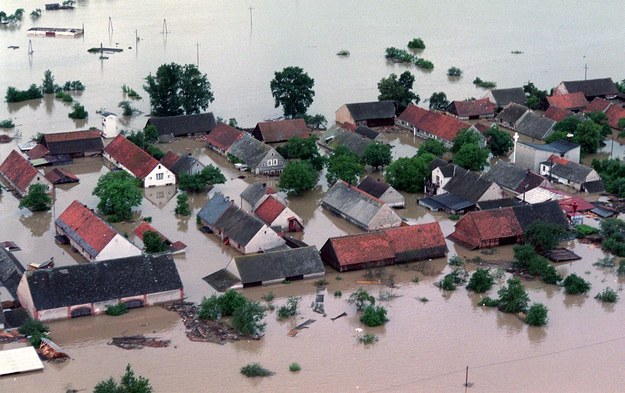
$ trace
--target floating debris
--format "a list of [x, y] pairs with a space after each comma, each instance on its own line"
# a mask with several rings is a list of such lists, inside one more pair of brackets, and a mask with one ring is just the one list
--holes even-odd
[[300, 331], [306, 328], [317, 320], [312, 319], [309, 319], [304, 322], [298, 325], [287, 333], [287, 335], [292, 337], [296, 336], [299, 332]]
[[199, 342], [209, 342], [223, 345], [228, 342], [240, 341], [240, 337], [233, 328], [222, 322], [218, 321], [204, 320], [200, 320], [198, 316], [199, 310], [199, 306], [193, 303], [181, 301], [163, 306], [167, 310], [177, 312], [180, 316], [186, 329], [186, 335], [189, 340]]
[[114, 345], [120, 348], [129, 350], [136, 349], [141, 349], [145, 347], [160, 348], [164, 347], [168, 347], [171, 341], [169, 340], [165, 340], [155, 337], [148, 337], [141, 335], [136, 335], [134, 336], [129, 336], [113, 337], [111, 342], [108, 343], [108, 345]]
[[69, 355], [61, 348], [56, 344], [49, 339], [42, 337], [38, 352], [40, 356], [47, 360], [61, 359], [65, 360], [69, 358]]

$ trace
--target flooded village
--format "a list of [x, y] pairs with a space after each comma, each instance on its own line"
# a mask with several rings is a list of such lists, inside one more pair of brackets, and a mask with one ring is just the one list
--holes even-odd
[[[0, 5], [0, 91], [6, 96], [0, 111], [0, 392], [93, 392], [98, 383], [112, 377], [118, 382], [129, 364], [136, 375], [147, 378], [154, 392], [238, 391], [497, 392], [621, 391], [625, 381], [620, 365], [625, 359], [622, 334], [625, 233], [622, 175], [625, 88], [622, 71], [625, 52], [619, 37], [624, 9], [609, 14], [590, 6], [534, 3], [528, 9], [480, 2], [483, 13], [468, 5], [400, 1], [393, 7], [375, 3], [253, 2], [122, 3], [80, 0], [49, 5], [28, 0]], [[189, 94], [189, 84], [178, 88], [177, 99], [165, 98], [165, 72], [185, 74], [201, 87]], [[12, 103], [14, 91], [42, 96]], [[615, 25], [615, 32], [596, 31], [595, 23]], [[538, 44], [525, 30], [531, 28], [545, 38]], [[268, 376], [247, 376], [246, 366]], [[467, 14], [477, 25], [466, 31]], [[41, 332], [34, 320], [43, 322], [49, 331]]]

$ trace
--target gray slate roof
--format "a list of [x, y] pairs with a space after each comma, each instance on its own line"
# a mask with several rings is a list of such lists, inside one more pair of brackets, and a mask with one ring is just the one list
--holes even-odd
[[538, 220], [559, 225], [564, 228], [568, 228], [568, 222], [558, 202], [556, 200], [542, 203], [524, 205], [512, 207], [515, 215], [524, 233], [531, 223]]
[[521, 201], [516, 198], [502, 198], [504, 199], [499, 199], [479, 202], [477, 205], [480, 210], [487, 210], [503, 208], [517, 206], [521, 206]]
[[216, 126], [215, 118], [212, 112], [207, 113], [164, 117], [155, 117], [148, 119], [146, 126], [153, 125], [157, 128], [159, 135], [168, 135], [179, 136], [193, 134], [210, 133]]
[[43, 310], [122, 298], [139, 295], [169, 291], [183, 288], [175, 263], [170, 255], [163, 254], [159, 255], [143, 255], [91, 263], [36, 270], [26, 274], [35, 308], [39, 310]]
[[518, 133], [537, 139], [541, 140], [548, 136], [551, 133], [556, 122], [550, 119], [540, 116], [532, 111], [528, 111], [518, 120], [515, 128]]
[[353, 152], [360, 157], [362, 157], [366, 148], [371, 144], [376, 142], [371, 139], [367, 138], [355, 133], [346, 131], [339, 130], [335, 135], [333, 140], [330, 142], [330, 146], [334, 149], [340, 146], [344, 146], [349, 150]]
[[474, 172], [464, 169], [458, 166], [454, 165], [455, 169], [455, 173], [448, 183], [443, 187], [446, 191], [466, 200], [474, 203], [478, 201], [481, 196], [493, 185], [493, 182], [488, 180], [483, 176]]
[[264, 223], [257, 218], [245, 212], [236, 206], [231, 204], [218, 219], [214, 225], [223, 230], [224, 236], [233, 240], [237, 243], [244, 246], [248, 244], [251, 239], [261, 230], [264, 225]]
[[243, 284], [262, 282], [273, 280], [278, 280], [290, 277], [314, 274], [323, 274], [325, 271], [320, 255], [315, 246], [298, 248], [281, 251], [256, 254], [235, 257], [234, 260], [240, 275]]
[[515, 88], [497, 89], [490, 90], [495, 100], [498, 107], [503, 107], [511, 103], [515, 103], [520, 104], [525, 106], [527, 99], [522, 87]]
[[587, 97], [608, 96], [617, 95], [619, 92], [611, 78], [602, 78], [598, 79], [569, 81], [562, 81], [569, 93], [581, 92]]
[[240, 195], [241, 198], [253, 206], [265, 195], [270, 187], [265, 183], [255, 182], [246, 187]]
[[387, 184], [379, 179], [374, 178], [371, 176], [367, 176], [358, 184], [357, 188], [379, 199], [391, 186]]
[[605, 191], [605, 185], [602, 179], [598, 179], [600, 180], [597, 180], [586, 182], [582, 184], [585, 190], [590, 193], [600, 193]]
[[359, 121], [377, 119], [393, 118], [395, 115], [395, 104], [391, 101], [375, 101], [377, 102], [354, 103], [346, 104], [346, 106], [355, 121]]
[[517, 122], [525, 112], [529, 111], [529, 108], [519, 104], [513, 103], [508, 104], [510, 105], [505, 106], [502, 110], [496, 117], [499, 121], [511, 124], [513, 124]]
[[14, 299], [17, 299], [17, 288], [20, 281], [25, 270], [21, 263], [17, 259], [12, 252], [8, 251], [4, 248], [0, 246], [0, 285], [5, 286]]
[[570, 161], [569, 160], [565, 166], [556, 162], [544, 161], [546, 162], [540, 163], [548, 166], [552, 165], [551, 174], [574, 182], [580, 184], [585, 183], [587, 176], [594, 170], [587, 166], [577, 163]]
[[355, 188], [342, 181], [338, 181], [328, 191], [322, 199], [322, 205], [340, 212], [360, 224], [364, 227], [368, 227], [370, 222], [384, 205], [382, 202]]
[[275, 158], [281, 158], [280, 154], [268, 145], [254, 138], [250, 134], [245, 134], [242, 138], [234, 142], [228, 151], [228, 153], [233, 155], [245, 163], [249, 168], [257, 168], [259, 165], [267, 155], [269, 153], [273, 151]]
[[560, 140], [545, 144], [541, 144], [525, 142], [517, 142], [529, 146], [535, 149], [548, 152], [555, 153], [562, 155], [580, 146], [578, 144], [564, 140]]
[[209, 225], [214, 225], [221, 216], [232, 203], [232, 201], [226, 199], [224, 195], [220, 193], [215, 193], [212, 198], [208, 200], [204, 206], [197, 214], [200, 219]]
[[516, 190], [527, 176], [529, 171], [520, 167], [515, 165], [515, 164], [498, 160], [484, 176], [487, 179], [498, 184], [503, 187], [512, 190]]
[[437, 211], [442, 209], [455, 211], [459, 211], [474, 207], [475, 203], [467, 200], [463, 198], [450, 193], [444, 193], [446, 194], [435, 195], [431, 197], [421, 198], [418, 203], [429, 208], [432, 210]]
[[354, 130], [355, 133], [369, 139], [374, 140], [380, 135], [380, 133], [366, 126], [360, 125]]
[[193, 166], [198, 164], [202, 169], [206, 166], [200, 162], [194, 157], [187, 154], [182, 156], [172, 165], [173, 166], [169, 169], [177, 175], [183, 174], [190, 174], [191, 170]]

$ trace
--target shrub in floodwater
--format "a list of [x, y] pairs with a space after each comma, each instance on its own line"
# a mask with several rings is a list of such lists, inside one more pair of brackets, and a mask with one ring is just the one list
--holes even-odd
[[477, 76], [473, 82], [473, 84], [479, 87], [487, 89], [491, 89], [496, 87], [496, 83], [492, 81], [490, 81], [482, 80], [482, 79], [478, 77]]
[[0, 128], [14, 128], [15, 126], [15, 125], [11, 119], [6, 119], [1, 121], [0, 122]]
[[354, 303], [358, 311], [363, 311], [366, 307], [375, 305], [375, 298], [371, 295], [363, 288], [359, 288], [351, 294], [348, 300], [349, 303]]
[[452, 67], [448, 69], [447, 74], [448, 77], [458, 77], [462, 76], [462, 72], [463, 73], [461, 69], [457, 67]]
[[593, 267], [594, 266], [605, 268], [613, 268], [615, 265], [615, 257], [610, 255], [606, 255], [603, 257], [598, 259], [597, 262], [593, 263]]
[[106, 311], [104, 312], [108, 315], [113, 316], [119, 316], [124, 314], [128, 312], [128, 311], [126, 303], [121, 302], [115, 305], [110, 305], [106, 306]]
[[499, 297], [497, 306], [500, 310], [507, 313], [512, 313], [525, 312], [528, 306], [529, 298], [527, 293], [521, 282], [518, 278], [512, 278], [507, 281], [508, 285], [501, 288], [498, 292]]
[[421, 50], [426, 48], [424, 41], [420, 38], [413, 38], [407, 45], [407, 47], [410, 49], [421, 49]]
[[456, 284], [455, 286], [454, 280], [450, 272], [450, 274], [445, 275], [439, 284], [441, 289], [449, 291], [452, 291], [456, 289]]
[[377, 306], [369, 305], [364, 309], [363, 313], [360, 318], [360, 321], [364, 324], [370, 327], [374, 327], [383, 325], [389, 320], [386, 315], [387, 311], [383, 306]]
[[278, 309], [277, 316], [278, 320], [283, 320], [296, 315], [299, 302], [302, 299], [299, 297], [292, 296], [287, 299], [287, 303]]
[[617, 269], [617, 275], [625, 275], [625, 260], [621, 260]]
[[574, 273], [565, 278], [563, 283], [566, 293], [574, 295], [577, 294], [581, 294], [585, 293], [589, 291], [591, 286], [589, 282], [586, 281], [582, 278]]
[[447, 217], [451, 220], [454, 221], [458, 221], [460, 218], [461, 217], [457, 214], [451, 214]]
[[599, 230], [590, 226], [584, 224], [580, 224], [575, 226], [575, 233], [577, 238], [583, 238], [592, 235], [598, 234]]
[[275, 373], [265, 368], [259, 363], [251, 363], [244, 366], [240, 369], [240, 373], [248, 377], [263, 377], [270, 376]]
[[202, 319], [217, 320], [221, 317], [222, 313], [219, 299], [217, 295], [213, 295], [209, 298], [204, 297], [200, 305], [200, 309], [198, 315], [199, 318]]
[[491, 289], [494, 283], [494, 278], [491, 273], [489, 269], [485, 269], [477, 268], [475, 272], [472, 275], [467, 285], [467, 289], [473, 290], [478, 293], [482, 293], [487, 291]]
[[378, 341], [379, 340], [378, 336], [372, 333], [366, 333], [363, 335], [358, 337], [358, 342], [365, 345], [371, 345]]
[[323, 279], [319, 279], [314, 282], [314, 285], [317, 287], [323, 287], [327, 286], [328, 282], [327, 280]]
[[463, 258], [457, 255], [453, 255], [455, 256], [450, 257], [448, 261], [448, 264], [451, 266], [462, 266], [464, 265], [464, 261]]
[[346, 50], [341, 50], [337, 52], [336, 55], [343, 57], [349, 56], [350, 55], [350, 51]]
[[18, 328], [18, 332], [23, 335], [29, 338], [29, 342], [30, 342], [32, 346], [38, 348], [41, 342], [41, 338], [49, 338], [48, 331], [49, 333], [49, 327], [41, 322], [33, 320], [29, 318], [25, 320], [23, 324]]
[[298, 363], [294, 362], [289, 365], [289, 371], [293, 372], [297, 372], [301, 371], [301, 367]]
[[528, 324], [532, 326], [543, 326], [547, 324], [548, 318], [548, 309], [544, 305], [539, 303], [534, 303], [529, 309], [525, 321]]
[[388, 47], [385, 51], [385, 56], [386, 58], [395, 62], [405, 63], [409, 63], [414, 61], [414, 55], [405, 50], [393, 47]]
[[497, 307], [499, 304], [499, 300], [497, 299], [493, 299], [489, 297], [484, 297], [479, 303], [478, 301], [478, 306], [495, 307]]
[[607, 287], [602, 292], [597, 294], [594, 298], [603, 302], [614, 303], [616, 303], [619, 297], [615, 290], [609, 287]]
[[334, 292], [334, 297], [342, 297], [342, 291], [338, 290]]
[[426, 70], [431, 70], [434, 68], [434, 64], [430, 61], [423, 58], [418, 58], [415, 62], [415, 64], [418, 68]]
[[262, 296], [263, 297], [261, 298], [267, 302], [272, 302], [275, 298], [275, 296], [273, 292], [271, 290], [270, 292]]
[[412, 282], [416, 284], [417, 282], [418, 284], [420, 280], [419, 276], [414, 276], [411, 280]]
[[234, 290], [230, 289], [225, 292], [224, 294], [219, 297], [219, 302], [223, 317], [233, 315], [234, 311], [239, 308], [246, 304], [249, 300], [245, 296]]
[[88, 113], [85, 109], [84, 106], [77, 102], [74, 102], [73, 106], [72, 104], [72, 112], [70, 112], [67, 116], [73, 119], [84, 119], [88, 117]]
[[342, 277], [339, 275], [338, 274], [335, 278], [337, 281], [342, 280]]
[[456, 267], [452, 272], [444, 276], [442, 280], [439, 283], [441, 289], [448, 290], [455, 290], [457, 286], [462, 284], [466, 282], [467, 274], [466, 270], [462, 267]]

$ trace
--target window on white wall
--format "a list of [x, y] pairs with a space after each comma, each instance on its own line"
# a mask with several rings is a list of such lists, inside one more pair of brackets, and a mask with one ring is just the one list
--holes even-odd
[[278, 159], [273, 159], [273, 161], [272, 165], [278, 165]]
[[272, 164], [272, 160], [270, 159], [268, 160], [267, 161], [267, 166], [271, 166]]
[[163, 180], [164, 176], [164, 174], [162, 173], [157, 173], [156, 176], [156, 180]]

